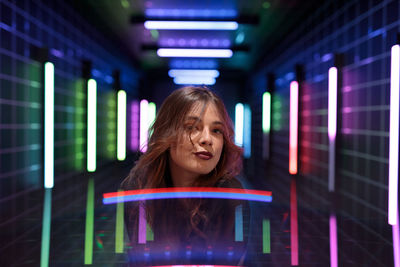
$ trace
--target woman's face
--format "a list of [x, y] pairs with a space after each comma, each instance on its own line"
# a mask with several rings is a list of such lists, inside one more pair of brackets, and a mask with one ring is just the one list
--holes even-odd
[[224, 143], [223, 133], [224, 125], [220, 115], [214, 104], [207, 104], [203, 113], [201, 114], [203, 105], [201, 104], [193, 106], [186, 116], [184, 122], [184, 134], [178, 138], [177, 145], [170, 148], [171, 169], [177, 174], [185, 177], [190, 176], [196, 178], [200, 175], [208, 174], [215, 168], [220, 159]]

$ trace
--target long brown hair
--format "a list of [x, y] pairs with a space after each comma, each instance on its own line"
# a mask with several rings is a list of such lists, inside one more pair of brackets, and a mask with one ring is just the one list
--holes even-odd
[[[172, 186], [170, 179], [169, 168], [169, 150], [172, 145], [176, 144], [177, 140], [183, 133], [185, 116], [194, 105], [203, 104], [203, 110], [207, 104], [214, 104], [218, 111], [225, 129], [223, 131], [224, 144], [222, 153], [219, 161], [215, 169], [210, 173], [199, 177], [193, 186], [215, 186], [218, 181], [231, 179], [240, 173], [242, 165], [241, 160], [242, 149], [234, 144], [234, 134], [232, 122], [221, 99], [208, 88], [189, 86], [176, 90], [166, 98], [158, 112], [156, 119], [149, 132], [152, 132], [148, 144], [148, 149], [140, 158], [136, 164], [132, 169], [128, 177], [123, 182], [121, 187], [125, 190], [134, 189], [157, 188]], [[200, 204], [196, 201], [197, 204], [191, 207], [190, 215], [192, 228], [197, 232], [198, 216], [207, 222], [207, 216], [201, 213], [199, 209]], [[151, 207], [146, 207], [147, 220], [151, 226], [154, 211]]]

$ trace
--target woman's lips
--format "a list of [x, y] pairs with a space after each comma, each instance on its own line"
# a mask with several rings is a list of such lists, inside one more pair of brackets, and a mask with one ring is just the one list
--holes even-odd
[[210, 153], [208, 152], [198, 152], [193, 154], [195, 154], [195, 155], [201, 159], [206, 160], [208, 160], [212, 158], [214, 156]]

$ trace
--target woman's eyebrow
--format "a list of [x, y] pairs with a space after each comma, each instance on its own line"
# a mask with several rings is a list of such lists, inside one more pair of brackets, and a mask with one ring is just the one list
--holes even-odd
[[[202, 122], [202, 119], [196, 116], [189, 116], [185, 119], [188, 120], [193, 120], [197, 121]], [[220, 121], [216, 121], [212, 122], [212, 124], [223, 125], [225, 125]]]

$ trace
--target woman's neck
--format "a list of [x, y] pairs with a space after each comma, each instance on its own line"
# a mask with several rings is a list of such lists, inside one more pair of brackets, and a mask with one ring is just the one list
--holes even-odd
[[197, 179], [199, 175], [183, 170], [179, 166], [175, 165], [170, 159], [169, 163], [171, 178], [174, 187], [192, 187], [194, 183]]

